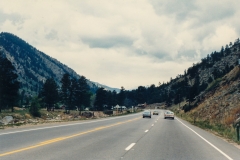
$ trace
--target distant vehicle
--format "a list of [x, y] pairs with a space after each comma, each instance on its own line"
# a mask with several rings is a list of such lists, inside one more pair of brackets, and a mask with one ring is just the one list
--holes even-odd
[[153, 111], [153, 115], [159, 115], [159, 112], [157, 111]]
[[164, 114], [164, 119], [169, 118], [174, 119], [174, 113], [170, 111], [166, 111]]
[[143, 118], [147, 117], [151, 118], [151, 111], [147, 110], [143, 112]]

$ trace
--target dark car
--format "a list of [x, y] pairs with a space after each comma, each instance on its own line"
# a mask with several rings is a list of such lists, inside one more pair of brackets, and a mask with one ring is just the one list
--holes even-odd
[[151, 111], [147, 110], [143, 112], [143, 118], [147, 117], [151, 118]]

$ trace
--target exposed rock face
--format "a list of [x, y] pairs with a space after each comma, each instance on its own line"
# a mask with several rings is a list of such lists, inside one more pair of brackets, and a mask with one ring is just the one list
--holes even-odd
[[240, 84], [239, 77], [240, 69], [239, 67], [235, 67], [234, 69], [223, 77], [221, 81], [216, 88], [211, 90], [211, 91], [204, 94], [202, 98], [204, 98], [198, 104], [196, 108], [192, 110], [192, 112], [196, 112], [198, 116], [196, 117], [203, 121], [208, 121], [218, 123], [220, 124], [233, 125], [238, 118], [238, 122], [239, 121], [240, 107], [239, 103], [240, 97], [240, 88], [239, 90]]
[[13, 117], [11, 116], [5, 116], [4, 118], [0, 120], [0, 124], [6, 125], [12, 122], [13, 122]]

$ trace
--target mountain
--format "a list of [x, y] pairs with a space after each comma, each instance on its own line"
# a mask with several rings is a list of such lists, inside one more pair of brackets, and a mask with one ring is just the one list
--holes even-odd
[[164, 90], [168, 90], [168, 99], [171, 107], [177, 112], [179, 112], [183, 115], [187, 115], [192, 118], [194, 123], [196, 122], [200, 125], [204, 124], [207, 126], [214, 125], [220, 127], [225, 126], [229, 127], [235, 124], [236, 120], [240, 120], [240, 109], [239, 105], [240, 95], [240, 40], [236, 39], [234, 43], [227, 44], [225, 48], [223, 46], [219, 52], [213, 52], [205, 58], [204, 58], [198, 63], [188, 68], [184, 75], [179, 75], [164, 86]]
[[[46, 79], [50, 78], [54, 78], [58, 85], [60, 85], [60, 81], [64, 73], [68, 73], [71, 77], [76, 78], [81, 77], [74, 70], [63, 64], [56, 59], [51, 57], [44, 53], [38, 50], [23, 40], [16, 36], [10, 33], [2, 32], [0, 35], [0, 55], [6, 57], [12, 63], [16, 70], [18, 76], [18, 80], [21, 84], [20, 91], [24, 90], [29, 94], [35, 95], [38, 93]], [[92, 92], [96, 91], [98, 87], [102, 87], [108, 90], [118, 90], [98, 83], [92, 82], [88, 80], [88, 84]]]
[[210, 91], [215, 89], [224, 76], [232, 71], [235, 67], [239, 65], [238, 61], [240, 54], [240, 42], [237, 38], [234, 43], [227, 44], [225, 48], [221, 47], [220, 51], [215, 51], [208, 55], [199, 62], [192, 65], [192, 66], [185, 70], [183, 75], [177, 75], [176, 78], [170, 78], [170, 82], [164, 83], [166, 82], [160, 83], [160, 81], [158, 86], [152, 85], [148, 87], [140, 86], [136, 89], [128, 92], [126, 98], [131, 101], [138, 104], [142, 104], [147, 103], [147, 104], [160, 103], [165, 103], [167, 107], [181, 103], [181, 105], [185, 104], [187, 100], [188, 104], [178, 108], [181, 108], [186, 112], [190, 111], [196, 107], [199, 102], [199, 97], [203, 97], [209, 93]]
[[101, 84], [97, 82], [93, 82], [94, 84], [95, 85], [100, 88], [101, 87], [105, 89], [105, 90], [114, 91], [115, 89], [116, 93], [118, 93], [120, 92], [120, 89], [118, 88], [114, 88]]

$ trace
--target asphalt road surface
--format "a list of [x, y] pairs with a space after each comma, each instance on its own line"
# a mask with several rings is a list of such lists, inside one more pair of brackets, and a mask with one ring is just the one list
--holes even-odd
[[233, 160], [240, 160], [240, 150], [235, 146], [217, 137], [210, 133], [192, 125], [178, 118], [174, 120], [163, 118], [164, 110], [159, 110], [160, 115], [152, 115], [152, 118], [143, 118], [141, 113], [124, 116], [100, 119], [54, 124], [39, 125], [28, 127], [24, 127], [0, 130], [0, 160], [55, 160], [131, 160]]

